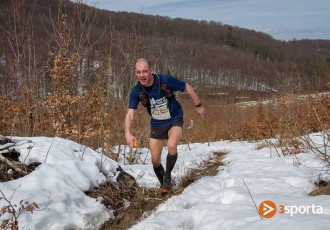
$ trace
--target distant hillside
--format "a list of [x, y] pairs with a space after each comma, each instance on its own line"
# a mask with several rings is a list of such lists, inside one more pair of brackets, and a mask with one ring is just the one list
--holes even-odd
[[[33, 53], [35, 57], [34, 72], [43, 73], [44, 82], [49, 81], [46, 74], [50, 59], [50, 53], [55, 54], [67, 50], [67, 55], [74, 53], [79, 53], [81, 66], [85, 68], [80, 74], [84, 87], [92, 87], [93, 79], [100, 75], [110, 75], [123, 94], [127, 93], [128, 86], [134, 81], [133, 66], [135, 59], [142, 56], [148, 57], [154, 62], [159, 72], [167, 72], [191, 83], [199, 89], [203, 89], [209, 92], [226, 91], [259, 91], [267, 93], [319, 91], [326, 90], [325, 83], [330, 81], [329, 71], [330, 61], [330, 40], [304, 40], [287, 42], [275, 40], [267, 34], [223, 24], [216, 22], [199, 21], [123, 12], [111, 12], [64, 0], [46, 0], [22, 1], [3, 0], [0, 4], [1, 36], [1, 56], [4, 60], [5, 69], [2, 73], [1, 78], [18, 75], [12, 73], [16, 68], [11, 68], [12, 63], [19, 61], [22, 66], [20, 76], [24, 76], [26, 65], [30, 65], [28, 53]], [[2, 87], [0, 94], [4, 93], [6, 89]], [[15, 6], [12, 2], [19, 2]], [[29, 51], [26, 47], [33, 47]], [[25, 76], [26, 80], [32, 77]]]

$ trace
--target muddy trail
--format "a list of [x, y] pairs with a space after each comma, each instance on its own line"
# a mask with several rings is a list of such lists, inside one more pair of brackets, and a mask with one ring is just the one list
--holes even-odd
[[196, 180], [206, 176], [213, 176], [217, 174], [219, 166], [221, 166], [223, 157], [226, 153], [222, 152], [215, 152], [208, 160], [203, 162], [198, 168], [189, 171], [185, 177], [181, 178], [178, 189], [172, 191], [171, 195], [163, 196], [160, 195], [160, 189], [154, 188], [152, 189], [142, 188], [131, 186], [124, 186], [116, 187], [113, 185], [109, 185], [97, 189], [87, 194], [92, 197], [102, 197], [102, 201], [109, 209], [114, 210], [114, 214], [115, 218], [109, 220], [101, 226], [100, 230], [121, 230], [128, 229], [149, 215], [157, 206], [173, 196], [179, 195], [187, 187]]

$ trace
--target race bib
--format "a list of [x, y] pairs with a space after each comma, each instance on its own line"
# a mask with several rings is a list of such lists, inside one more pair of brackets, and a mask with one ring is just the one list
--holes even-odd
[[152, 114], [153, 119], [158, 120], [166, 120], [171, 118], [170, 112], [168, 108], [168, 101], [165, 97], [157, 100], [151, 99], [150, 102], [151, 116]]

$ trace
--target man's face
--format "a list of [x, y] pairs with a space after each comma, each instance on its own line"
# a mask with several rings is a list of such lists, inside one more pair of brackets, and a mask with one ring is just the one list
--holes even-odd
[[152, 76], [153, 70], [152, 66], [151, 69], [146, 62], [141, 61], [141, 62], [136, 63], [135, 70], [136, 75], [141, 84], [144, 85], [150, 86], [152, 83]]

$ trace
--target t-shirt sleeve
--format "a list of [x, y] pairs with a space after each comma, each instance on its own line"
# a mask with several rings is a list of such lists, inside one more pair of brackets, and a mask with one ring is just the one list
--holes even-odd
[[128, 108], [131, 109], [137, 109], [138, 105], [140, 101], [138, 90], [137, 86], [133, 87], [130, 93], [129, 102]]
[[171, 76], [167, 76], [169, 75], [162, 77], [162, 81], [169, 86], [172, 91], [179, 91], [184, 92], [186, 88], [186, 83], [183, 81], [178, 79]]

